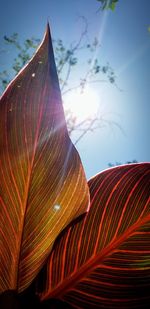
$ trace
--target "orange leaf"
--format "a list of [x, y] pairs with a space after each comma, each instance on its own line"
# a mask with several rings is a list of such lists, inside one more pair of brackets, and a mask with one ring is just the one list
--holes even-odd
[[[110, 169], [103, 172], [91, 179], [89, 183], [91, 198], [91, 205], [90, 210], [81, 220], [77, 220], [62, 232], [61, 236], [57, 239], [47, 264], [47, 268], [46, 273], [47, 277], [44, 281], [40, 280], [43, 291], [40, 295], [41, 299], [57, 298], [67, 302], [75, 308], [120, 308], [124, 309], [141, 308], [149, 308], [150, 300], [150, 197], [150, 163], [134, 164], [122, 166]], [[41, 283], [45, 281], [45, 287]]]
[[37, 274], [45, 261], [50, 252], [55, 239], [62, 229], [73, 219], [87, 211], [89, 200], [88, 186], [86, 181], [84, 171], [79, 156], [68, 135], [64, 114], [54, 58], [49, 28], [47, 25], [46, 33], [43, 41], [35, 55], [29, 63], [10, 84], [1, 98], [0, 103], [0, 203], [1, 215], [0, 222], [1, 238], [2, 242], [1, 247], [0, 271], [1, 273], [0, 290], [14, 289], [21, 291], [25, 289], [30, 284]]

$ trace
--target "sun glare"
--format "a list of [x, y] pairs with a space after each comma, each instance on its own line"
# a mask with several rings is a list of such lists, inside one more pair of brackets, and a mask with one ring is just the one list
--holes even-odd
[[75, 117], [79, 120], [83, 120], [87, 118], [91, 118], [95, 116], [98, 112], [99, 100], [98, 94], [92, 88], [88, 87], [86, 87], [82, 93], [81, 90], [76, 90], [69, 93], [66, 96], [64, 102], [65, 100], [65, 110], [70, 110]]

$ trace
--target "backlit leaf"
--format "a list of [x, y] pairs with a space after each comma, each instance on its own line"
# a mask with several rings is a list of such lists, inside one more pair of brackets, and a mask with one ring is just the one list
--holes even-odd
[[91, 198], [91, 205], [90, 210], [80, 221], [79, 219], [72, 225], [66, 228], [56, 242], [47, 264], [47, 278], [40, 294], [41, 299], [58, 298], [69, 303], [76, 308], [144, 308], [149, 308], [150, 300], [150, 163], [134, 164], [121, 166], [107, 170], [99, 174], [90, 180], [89, 183]]
[[78, 154], [71, 142], [67, 131], [53, 53], [49, 27], [48, 25], [44, 40], [35, 55], [29, 63], [10, 84], [1, 98], [0, 103], [0, 212], [1, 249], [0, 268], [0, 291], [4, 291], [8, 289], [24, 290], [32, 281], [45, 261], [51, 250], [53, 242], [62, 229], [73, 219], [87, 211], [89, 200], [89, 194], [88, 187], [82, 165]]

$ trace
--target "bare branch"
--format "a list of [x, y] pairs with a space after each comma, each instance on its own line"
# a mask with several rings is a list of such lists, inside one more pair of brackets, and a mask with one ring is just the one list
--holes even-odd
[[[83, 24], [83, 29], [78, 40], [71, 43], [67, 49], [66, 47], [61, 39], [55, 40], [53, 39], [56, 63], [64, 104], [65, 106], [65, 95], [75, 90], [80, 90], [83, 94], [87, 85], [99, 83], [99, 84], [108, 82], [114, 85], [117, 89], [121, 91], [116, 83], [116, 78], [114, 74], [113, 70], [108, 62], [104, 65], [100, 64], [97, 58], [98, 52], [100, 45], [96, 37], [91, 43], [88, 37], [88, 22], [84, 16], [78, 17], [82, 20]], [[92, 132], [103, 127], [107, 125], [111, 125], [116, 126], [121, 129], [118, 123], [113, 122], [108, 120], [101, 116], [102, 117], [87, 118], [81, 121], [76, 117], [72, 114], [71, 110], [65, 110], [66, 120], [69, 134], [71, 135], [75, 132], [78, 132], [78, 137], [75, 142], [76, 145], [83, 137], [87, 133], [91, 131]], [[22, 45], [20, 44], [18, 34], [14, 33], [9, 37], [5, 36], [3, 41], [11, 46], [15, 47], [18, 54], [14, 61], [14, 62], [12, 67], [16, 75], [22, 67], [30, 58], [33, 50], [34, 52], [40, 40], [35, 38], [26, 39]], [[79, 65], [80, 54], [79, 56], [80, 51], [81, 53], [85, 52], [86, 57], [85, 58], [86, 69], [78, 80], [78, 81], [71, 80], [71, 76], [73, 72], [73, 67]], [[4, 90], [9, 82], [10, 76], [6, 70], [2, 71], [4, 72], [0, 72], [0, 87]], [[81, 56], [82, 59], [82, 53]]]

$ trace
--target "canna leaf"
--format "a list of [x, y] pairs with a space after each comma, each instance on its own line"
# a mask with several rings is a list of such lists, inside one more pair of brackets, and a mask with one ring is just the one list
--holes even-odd
[[89, 192], [83, 168], [78, 153], [74, 147], [68, 135], [62, 104], [55, 63], [53, 53], [49, 27], [47, 27], [46, 33], [43, 41], [35, 55], [29, 63], [10, 84], [1, 98], [0, 103], [0, 212], [1, 249], [0, 270], [1, 274], [0, 279], [0, 291], [4, 291], [10, 289], [14, 289], [20, 292], [30, 285], [42, 266], [50, 252], [55, 239], [62, 229], [73, 219], [87, 211], [89, 200]]
[[53, 250], [47, 263], [45, 287], [40, 280], [43, 290], [39, 293], [41, 300], [52, 298], [58, 298], [67, 302], [75, 308], [149, 308], [150, 300], [150, 197], [150, 164], [145, 163], [141, 164], [134, 164], [121, 166], [104, 171], [93, 178], [89, 182], [91, 201], [90, 211], [84, 216], [82, 220], [78, 220], [65, 229], [56, 242]]

